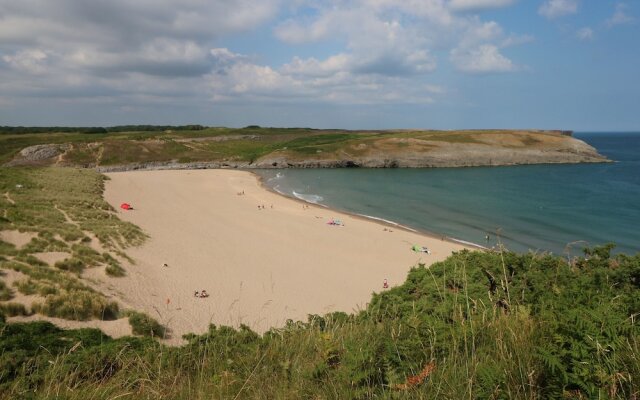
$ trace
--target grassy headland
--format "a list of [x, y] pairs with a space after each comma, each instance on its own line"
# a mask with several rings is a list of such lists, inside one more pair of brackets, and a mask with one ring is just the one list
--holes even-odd
[[240, 129], [192, 126], [182, 127], [141, 127], [131, 126], [110, 128], [10, 128], [0, 129], [0, 162], [12, 165], [48, 165], [89, 167], [140, 166], [146, 167], [167, 164], [211, 163], [208, 166], [230, 166], [250, 168], [317, 167], [361, 166], [366, 167], [408, 167], [494, 165], [545, 163], [601, 162], [606, 160], [591, 147], [559, 131], [489, 130], [436, 131], [428, 130], [347, 131], [343, 130], [320, 130], [304, 128], [262, 128], [254, 126]]

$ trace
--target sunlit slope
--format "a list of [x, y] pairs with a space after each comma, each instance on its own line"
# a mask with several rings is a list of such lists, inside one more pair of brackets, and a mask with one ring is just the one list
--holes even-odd
[[496, 130], [430, 131], [415, 130], [361, 131], [263, 128], [254, 127], [242, 129], [212, 128], [195, 131], [122, 132], [93, 134], [83, 133], [0, 134], [0, 160], [10, 165], [51, 165], [118, 168], [179, 166], [192, 167], [302, 168], [327, 167], [444, 167], [555, 163], [603, 162], [607, 160], [592, 147], [568, 134], [558, 131]]

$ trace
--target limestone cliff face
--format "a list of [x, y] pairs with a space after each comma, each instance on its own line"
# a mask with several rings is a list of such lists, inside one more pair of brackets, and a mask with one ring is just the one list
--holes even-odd
[[337, 152], [329, 154], [318, 153], [301, 160], [299, 156], [286, 151], [275, 152], [261, 158], [251, 165], [257, 168], [285, 168], [290, 167], [301, 168], [352, 167], [385, 168], [456, 167], [513, 165], [528, 164], [609, 162], [591, 146], [582, 141], [565, 134], [557, 133], [535, 136], [528, 132], [510, 132], [502, 134], [490, 135], [485, 133], [467, 136], [463, 142], [451, 142], [437, 138], [436, 140], [409, 138], [397, 138], [374, 140], [364, 143], [360, 143], [351, 148], [347, 147]]

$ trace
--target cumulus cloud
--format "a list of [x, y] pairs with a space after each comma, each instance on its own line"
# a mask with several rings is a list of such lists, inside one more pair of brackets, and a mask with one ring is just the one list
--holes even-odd
[[48, 59], [48, 55], [43, 51], [39, 49], [30, 49], [28, 50], [22, 50], [10, 55], [3, 56], [2, 59], [13, 68], [33, 74], [39, 74], [44, 72], [46, 68], [46, 63]]
[[485, 44], [478, 47], [467, 49], [456, 48], [451, 51], [451, 59], [453, 63], [460, 71], [478, 74], [482, 74], [500, 72], [510, 72], [515, 70], [516, 68], [512, 61], [500, 53], [498, 47], [493, 45]]
[[444, 93], [445, 89], [437, 85], [417, 84], [412, 80], [386, 74], [362, 73], [358, 71], [359, 62], [346, 54], [339, 54], [320, 60], [313, 58], [304, 59], [296, 58], [279, 68], [256, 64], [247, 57], [234, 53], [229, 59], [233, 61], [208, 75], [207, 79], [212, 93], [211, 98], [218, 102], [240, 101], [247, 102], [266, 101], [280, 103], [298, 103], [302, 98], [308, 101], [344, 104], [426, 103], [434, 102], [433, 97]]
[[478, 10], [482, 9], [499, 8], [508, 6], [513, 4], [515, 0], [451, 0], [448, 5], [454, 10], [459, 11]]
[[[463, 11], [502, 7], [512, 4], [512, 0], [348, 0], [341, 2], [319, 1], [311, 13], [307, 10], [302, 18], [292, 18], [275, 27], [275, 35], [283, 42], [297, 44], [335, 39], [346, 42], [348, 50], [340, 55], [342, 70], [351, 73], [371, 73], [392, 76], [402, 76], [431, 73], [439, 65], [432, 49], [453, 48], [458, 56], [451, 58], [457, 60], [463, 58], [461, 54], [467, 54], [466, 59], [479, 52], [486, 56], [486, 49], [493, 48], [500, 58], [491, 63], [486, 62], [482, 65], [486, 72], [503, 72], [514, 69], [505, 65], [512, 62], [499, 52], [498, 48], [523, 44], [533, 40], [529, 35], [506, 35], [502, 27], [495, 21], [483, 21], [478, 15], [458, 14]], [[315, 73], [327, 70], [327, 65], [320, 65], [318, 60], [309, 60], [307, 67]], [[456, 68], [462, 72], [475, 72], [468, 68]], [[324, 62], [336, 67], [334, 58]]]
[[24, 52], [20, 57], [33, 57], [34, 52], [56, 53], [70, 69], [76, 68], [106, 70], [122, 73], [133, 72], [153, 75], [176, 76], [202, 75], [208, 71], [208, 44], [214, 39], [226, 34], [253, 28], [273, 15], [276, 10], [277, 0], [227, 0], [205, 1], [191, 0], [177, 4], [168, 0], [114, 0], [107, 2], [88, 2], [81, 0], [64, 0], [55, 3], [47, 0], [38, 0], [19, 2], [0, 0], [0, 13], [2, 20], [0, 27], [0, 51], [18, 47]]
[[592, 29], [588, 27], [585, 27], [580, 29], [576, 32], [576, 36], [581, 40], [592, 40], [594, 36], [594, 33]]
[[540, 7], [538, 10], [539, 14], [549, 19], [553, 19], [567, 15], [573, 14], [577, 13], [578, 9], [578, 0], [546, 0]]
[[211, 71], [238, 60], [228, 60], [223, 53], [210, 51], [212, 43], [227, 35], [253, 29], [271, 19], [278, 10], [280, 0], [190, 0], [179, 2], [167, 0], [113, 0], [101, 2], [90, 2], [82, 0], [34, 0], [18, 2], [7, 0], [0, 0], [0, 94], [15, 99], [15, 104], [24, 104], [41, 99], [56, 98], [56, 104], [90, 104], [117, 105], [121, 108], [132, 110], [157, 104], [173, 104], [177, 101], [197, 103], [207, 99], [211, 92], [202, 82]]
[[[170, 0], [111, 0], [107, 2], [88, 2], [84, 0], [33, 0], [20, 2], [0, 0], [0, 94], [14, 98], [40, 98], [55, 97], [61, 101], [114, 104], [128, 112], [156, 104], [168, 105], [180, 100], [194, 104], [209, 99], [218, 102], [322, 102], [344, 104], [381, 104], [395, 102], [429, 104], [448, 94], [447, 88], [432, 83], [430, 76], [438, 68], [454, 65], [461, 73], [509, 72], [516, 70], [515, 64], [502, 53], [504, 47], [526, 43], [531, 37], [507, 33], [496, 21], [487, 21], [469, 11], [510, 6], [515, 0], [325, 0], [302, 2], [281, 0], [188, 0], [176, 3]], [[275, 38], [291, 48], [313, 42], [339, 42], [341, 47], [322, 57], [293, 57], [276, 65], [258, 61], [260, 56], [237, 53], [218, 44], [225, 36], [252, 29], [273, 20], [285, 3], [289, 19], [272, 26]]]
[[616, 3], [615, 10], [613, 15], [604, 22], [608, 27], [612, 27], [618, 25], [627, 24], [633, 22], [634, 18], [627, 13], [628, 7], [625, 3]]

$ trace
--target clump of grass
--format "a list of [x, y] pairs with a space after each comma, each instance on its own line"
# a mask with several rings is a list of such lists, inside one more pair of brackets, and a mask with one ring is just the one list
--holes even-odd
[[41, 234], [37, 237], [33, 238], [30, 242], [20, 249], [19, 253], [22, 255], [27, 255], [35, 253], [47, 252], [64, 251], [69, 251], [69, 247], [66, 243], [56, 239], [50, 234]]
[[126, 275], [125, 270], [119, 266], [115, 266], [109, 265], [105, 268], [105, 273], [110, 276], [113, 277], [122, 277]]
[[27, 316], [32, 315], [26, 308], [23, 304], [19, 303], [11, 302], [6, 303], [0, 303], [0, 313], [10, 317], [17, 316]]
[[15, 246], [11, 243], [10, 243], [0, 240], [0, 255], [2, 255], [11, 256], [16, 254], [16, 250]]
[[56, 262], [54, 265], [57, 268], [61, 270], [68, 271], [73, 273], [80, 274], [85, 268], [85, 263], [81, 260], [73, 257], [71, 258]]
[[113, 277], [120, 277], [125, 276], [125, 270], [121, 266], [118, 260], [116, 259], [107, 252], [103, 252], [102, 256], [104, 260], [108, 265], [105, 269], [106, 274]]
[[47, 281], [36, 281], [29, 278], [28, 279], [16, 281], [14, 284], [20, 293], [27, 295], [32, 295], [36, 294], [41, 296], [45, 296], [58, 293], [58, 289], [57, 285]]
[[109, 301], [99, 294], [85, 290], [63, 290], [58, 293], [49, 295], [41, 303], [34, 303], [32, 307], [35, 312], [52, 317], [57, 317], [66, 319], [83, 321], [91, 319], [110, 320], [116, 319], [118, 315], [119, 307], [117, 303]]
[[7, 301], [13, 298], [14, 297], [11, 288], [8, 287], [4, 281], [0, 280], [0, 301]]
[[130, 310], [125, 312], [125, 315], [128, 315], [129, 322], [132, 328], [132, 332], [137, 335], [163, 338], [166, 333], [166, 329], [159, 323], [157, 321], [146, 314], [139, 312]]

